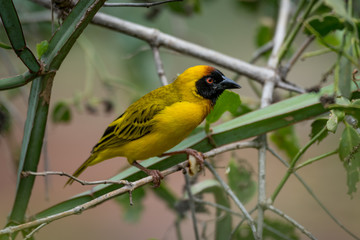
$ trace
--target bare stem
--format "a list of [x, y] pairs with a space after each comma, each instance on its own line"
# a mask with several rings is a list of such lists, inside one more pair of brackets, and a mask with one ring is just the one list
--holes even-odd
[[230, 197], [241, 211], [244, 215], [246, 220], [247, 220], [250, 227], [252, 231], [254, 238], [254, 239], [259, 240], [256, 228], [253, 219], [247, 211], [243, 204], [241, 202], [230, 188], [222, 179], [217, 173], [210, 163], [206, 161], [204, 161], [204, 165], [206, 166], [219, 182], [223, 188]]
[[195, 204], [194, 197], [191, 190], [190, 185], [190, 181], [188, 173], [186, 169], [184, 167], [183, 172], [185, 180], [185, 188], [187, 193], [189, 197], [189, 205], [191, 213], [192, 220], [195, 237], [196, 240], [199, 240], [199, 231], [198, 231], [196, 215], [195, 208]]
[[129, 181], [125, 180], [114, 181], [110, 180], [90, 181], [85, 181], [75, 177], [70, 174], [64, 172], [54, 171], [39, 172], [25, 171], [26, 172], [22, 172], [22, 177], [26, 177], [30, 175], [37, 176], [47, 176], [52, 175], [65, 176], [72, 179], [77, 182], [78, 182], [83, 185], [90, 185], [109, 184], [118, 184], [129, 185], [131, 184]]
[[168, 84], [168, 81], [166, 77], [164, 69], [160, 55], [159, 48], [156, 46], [151, 46], [153, 53], [154, 59], [156, 66], [157, 72], [159, 76], [161, 82], [163, 86]]
[[[113, 191], [109, 192], [83, 204], [81, 204], [73, 208], [63, 212], [52, 215], [22, 224], [14, 226], [10, 226], [0, 230], [0, 235], [9, 234], [25, 229], [34, 227], [40, 225], [44, 223], [49, 223], [56, 220], [69, 216], [80, 213], [101, 203], [108, 200], [120, 195], [126, 192], [131, 192], [133, 190], [153, 181], [153, 176], [148, 176], [141, 179], [133, 182]], [[188, 167], [188, 160], [183, 162], [165, 170], [160, 173], [164, 176], [167, 176], [178, 171], [184, 169], [182, 168]], [[59, 172], [54, 172], [58, 175]], [[41, 173], [40, 176], [44, 176]], [[106, 182], [105, 180], [101, 182]]]
[[103, 6], [106, 7], [145, 7], [147, 8], [163, 4], [174, 2], [179, 2], [184, 0], [165, 0], [163, 1], [147, 3], [111, 3], [105, 2]]
[[292, 224], [303, 233], [308, 237], [313, 240], [314, 240], [318, 239], [314, 236], [307, 230], [301, 225], [298, 223], [293, 219], [278, 209], [271, 205], [266, 208], [268, 209], [282, 217], [288, 221]]

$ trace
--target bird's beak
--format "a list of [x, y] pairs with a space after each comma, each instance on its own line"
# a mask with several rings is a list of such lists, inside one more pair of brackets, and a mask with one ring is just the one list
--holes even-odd
[[223, 77], [223, 82], [222, 80], [219, 84], [222, 89], [230, 89], [241, 88], [241, 86], [232, 80], [224, 76]]

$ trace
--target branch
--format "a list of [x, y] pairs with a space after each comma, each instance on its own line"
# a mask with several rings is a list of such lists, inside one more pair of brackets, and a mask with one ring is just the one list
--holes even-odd
[[162, 85], [164, 86], [168, 84], [168, 81], [166, 77], [163, 65], [161, 59], [159, 49], [157, 46], [151, 46], [153, 53], [154, 58], [157, 70], [157, 72], [161, 81]]
[[187, 193], [189, 197], [189, 205], [191, 212], [192, 222], [194, 230], [195, 238], [197, 240], [199, 240], [199, 232], [197, 226], [197, 222], [195, 208], [195, 204], [194, 197], [191, 190], [190, 185], [190, 181], [188, 173], [186, 169], [184, 168], [183, 167], [183, 172], [185, 180], [185, 188]]
[[[33, 221], [18, 225], [14, 226], [10, 226], [1, 230], [0, 231], [0, 235], [9, 234], [25, 229], [35, 227], [42, 224], [51, 222], [71, 215], [78, 214], [103, 202], [113, 198], [122, 194], [126, 192], [131, 192], [131, 191], [153, 181], [151, 176], [146, 177], [131, 183], [131, 187], [130, 184], [100, 196], [90, 201], [63, 212], [39, 219]], [[184, 161], [184, 162], [176, 165], [161, 172], [164, 177], [183, 169], [188, 166], [188, 161]]]
[[106, 7], [145, 7], [147, 8], [163, 4], [173, 2], [179, 2], [184, 0], [166, 0], [164, 1], [155, 2], [149, 3], [111, 3], [105, 2], [103, 6]]
[[[50, 175], [54, 175], [67, 176], [84, 185], [103, 184], [107, 184], [111, 183], [116, 184], [124, 184], [125, 186], [110, 192], [92, 200], [83, 204], [77, 206], [69, 210], [56, 214], [19, 225], [14, 226], [10, 226], [1, 230], [0, 231], [0, 235], [9, 234], [25, 229], [34, 227], [40, 225], [44, 223], [49, 223], [56, 220], [72, 215], [79, 213], [97, 205], [105, 201], [127, 192], [131, 193], [135, 189], [140, 187], [148, 183], [152, 182], [152, 176], [149, 176], [136, 181], [130, 183], [126, 180], [114, 181], [107, 180], [103, 181], [83, 181], [69, 174], [62, 172], [22, 172], [23, 176], [32, 175], [41, 176]], [[204, 154], [205, 157], [211, 157], [224, 152], [237, 149], [243, 148], [247, 148], [256, 146], [256, 143], [250, 142], [238, 142], [236, 143], [228, 144], [212, 150]], [[181, 170], [189, 166], [189, 161], [185, 161], [161, 172], [164, 177], [171, 174]], [[245, 208], [242, 209], [246, 212]], [[252, 221], [251, 217], [248, 215]], [[239, 203], [242, 207], [241, 203]]]
[[[160, 46], [173, 50], [177, 52], [197, 58], [212, 63], [248, 77], [260, 83], [264, 83], [266, 79], [275, 75], [273, 70], [263, 67], [256, 66], [213, 50], [201, 46], [163, 33], [156, 29], [150, 28], [114, 17], [103, 13], [97, 13], [93, 19], [92, 23], [108, 28], [145, 41], [151, 44], [155, 42]], [[287, 83], [279, 82], [278, 87], [283, 89], [300, 93], [304, 93], [306, 90]], [[49, 2], [45, 0], [32, 0], [32, 1], [48, 8], [50, 8]]]
[[23, 172], [22, 173], [22, 177], [26, 177], [30, 175], [37, 176], [47, 176], [52, 175], [65, 176], [70, 178], [77, 182], [78, 182], [83, 185], [90, 185], [109, 184], [116, 184], [131, 185], [130, 181], [124, 180], [115, 181], [109, 180], [92, 181], [88, 181], [80, 180], [80, 179], [69, 174], [64, 172], [56, 171], [36, 172], [29, 171], [25, 171]]
[[272, 211], [285, 219], [295, 226], [298, 229], [311, 239], [314, 240], [318, 239], [314, 236], [307, 230], [301, 225], [298, 223], [293, 219], [278, 209], [271, 205], [266, 208]]
[[226, 192], [233, 200], [236, 205], [237, 205], [244, 215], [246, 220], [247, 220], [253, 234], [255, 240], [260, 239], [258, 236], [256, 228], [253, 219], [247, 211], [246, 209], [230, 188], [221, 178], [217, 173], [210, 163], [206, 161], [204, 161], [204, 165], [206, 166], [219, 182]]
[[[280, 6], [278, 19], [277, 23], [276, 30], [273, 40], [273, 46], [271, 55], [268, 62], [268, 68], [275, 70], [274, 74], [265, 80], [265, 82], [262, 93], [261, 102], [261, 108], [265, 108], [271, 104], [273, 100], [273, 96], [276, 84], [281, 81], [278, 75], [275, 75], [275, 73], [280, 61], [279, 52], [284, 40], [286, 32], [286, 28], [291, 8], [291, 4], [290, 0], [282, 0]], [[266, 204], [266, 160], [267, 138], [266, 133], [259, 138], [261, 146], [259, 150], [258, 161], [258, 205], [257, 234], [258, 238], [262, 239], [264, 223], [264, 219], [265, 211], [264, 205]]]

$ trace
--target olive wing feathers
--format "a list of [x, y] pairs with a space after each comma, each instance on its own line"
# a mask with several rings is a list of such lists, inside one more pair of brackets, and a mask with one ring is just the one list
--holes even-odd
[[93, 148], [92, 152], [100, 151], [105, 148], [117, 147], [121, 146], [126, 143], [140, 138], [150, 133], [153, 129], [155, 122], [153, 119], [156, 114], [157, 114], [167, 106], [166, 105], [154, 104], [138, 109], [134, 110], [130, 108], [108, 126], [99, 142]]

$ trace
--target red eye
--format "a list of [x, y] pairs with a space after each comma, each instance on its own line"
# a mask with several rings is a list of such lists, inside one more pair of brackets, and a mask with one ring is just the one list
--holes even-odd
[[213, 83], [213, 79], [211, 78], [207, 78], [206, 81], [207, 83], [212, 84]]

